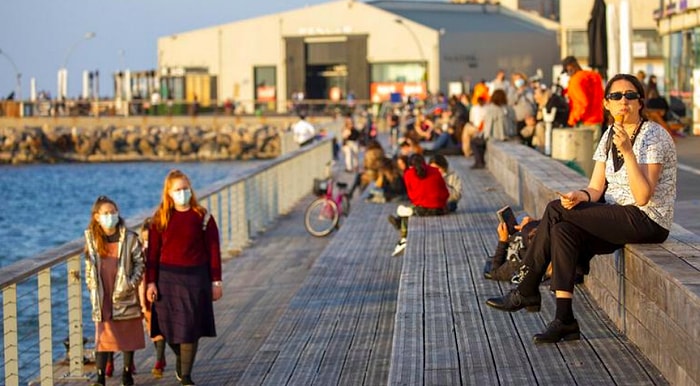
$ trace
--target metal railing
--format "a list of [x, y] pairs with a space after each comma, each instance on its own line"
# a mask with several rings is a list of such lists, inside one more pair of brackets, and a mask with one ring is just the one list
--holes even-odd
[[[18, 385], [20, 381], [20, 367], [31, 368], [31, 377], [39, 376], [41, 385], [52, 385], [54, 381], [54, 361], [57, 342], [53, 335], [52, 324], [56, 318], [65, 318], [68, 329], [68, 339], [63, 343], [67, 345], [68, 374], [60, 376], [64, 379], [85, 379], [84, 358], [84, 323], [91, 323], [90, 314], [83, 316], [83, 303], [87, 292], [83, 284], [82, 262], [83, 240], [78, 239], [0, 269], [0, 289], [2, 293], [4, 321], [4, 382], [8, 385]], [[222, 256], [230, 256], [245, 248], [254, 237], [267, 229], [279, 215], [289, 212], [299, 199], [310, 193], [314, 178], [323, 175], [325, 166], [332, 158], [332, 138], [326, 138], [303, 148], [291, 151], [270, 162], [248, 172], [243, 176], [221, 181], [197, 192], [202, 204], [214, 215], [220, 230]], [[21, 353], [19, 341], [38, 331], [38, 355]], [[147, 215], [140, 215], [127, 221], [129, 228], [136, 229]], [[326, 127], [329, 132], [336, 133], [341, 123], [335, 120]], [[17, 296], [20, 286], [27, 293]], [[55, 301], [65, 296], [65, 302]], [[36, 293], [36, 300], [30, 298]]]

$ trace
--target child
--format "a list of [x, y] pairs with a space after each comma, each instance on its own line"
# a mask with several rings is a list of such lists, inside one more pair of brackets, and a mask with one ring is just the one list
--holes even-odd
[[462, 182], [460, 176], [449, 169], [449, 165], [447, 160], [443, 155], [437, 154], [431, 158], [430, 165], [439, 169], [446, 183], [449, 193], [447, 205], [447, 212], [455, 212], [457, 208], [457, 204], [462, 196]]
[[[166, 365], [165, 354], [165, 340], [163, 336], [159, 335], [152, 339], [156, 353], [156, 361], [151, 372], [154, 378], [161, 378]], [[141, 300], [142, 310], [144, 317], [144, 326], [147, 333], [150, 337], [151, 307], [151, 302], [147, 300], [146, 293], [145, 277], [139, 287], [139, 293]], [[145, 256], [147, 254], [149, 229], [151, 225], [151, 217], [145, 219], [140, 230], [140, 235]]]

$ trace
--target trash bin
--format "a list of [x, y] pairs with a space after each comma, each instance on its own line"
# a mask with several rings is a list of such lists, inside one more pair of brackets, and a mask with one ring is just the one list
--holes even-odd
[[574, 161], [585, 173], [587, 177], [591, 176], [594, 167], [593, 154], [593, 131], [585, 128], [556, 128], [552, 130], [552, 158], [564, 161]]

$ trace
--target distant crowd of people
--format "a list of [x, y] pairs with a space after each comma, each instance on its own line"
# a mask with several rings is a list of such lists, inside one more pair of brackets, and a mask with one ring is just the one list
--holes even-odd
[[[360, 168], [356, 161], [357, 149], [355, 144], [344, 152], [346, 172], [359, 172], [358, 180], [367, 201], [375, 203], [393, 203], [397, 205], [395, 215], [389, 216], [388, 221], [399, 233], [392, 255], [400, 256], [409, 244], [408, 219], [412, 216], [443, 216], [459, 210], [463, 187], [459, 175], [450, 170], [446, 155], [464, 155], [474, 157], [473, 169], [485, 168], [484, 153], [488, 141], [517, 141], [540, 149], [544, 144], [544, 119], [549, 120], [554, 127], [576, 127], [593, 132], [595, 145], [593, 156], [595, 164], [588, 186], [560, 194], [560, 199], [551, 201], [538, 221], [522, 215], [511, 233], [502, 222], [497, 229], [499, 242], [495, 252], [484, 267], [484, 279], [511, 281], [517, 286], [505, 295], [488, 299], [485, 304], [499, 310], [513, 312], [525, 308], [529, 311], [539, 311], [541, 306], [540, 283], [548, 280], [556, 298], [554, 318], [544, 331], [534, 336], [533, 341], [538, 344], [580, 339], [580, 328], [573, 312], [572, 302], [574, 285], [581, 282], [588, 272], [589, 262], [595, 255], [610, 253], [629, 243], [660, 243], [667, 239], [672, 222], [676, 187], [677, 160], [672, 130], [645, 114], [645, 107], [657, 108], [655, 99], [660, 97], [652, 76], [646, 84], [642, 75], [618, 74], [605, 83], [598, 72], [583, 69], [573, 56], [562, 60], [564, 87], [548, 87], [520, 73], [513, 73], [509, 81], [504, 71], [499, 71], [493, 81], [476, 83], [471, 96], [465, 94], [446, 97], [440, 93], [423, 102], [410, 100], [403, 106], [399, 106], [386, 117], [389, 137], [386, 150], [376, 139], [362, 144]], [[354, 140], [352, 120], [348, 116], [343, 137], [344, 146]]]

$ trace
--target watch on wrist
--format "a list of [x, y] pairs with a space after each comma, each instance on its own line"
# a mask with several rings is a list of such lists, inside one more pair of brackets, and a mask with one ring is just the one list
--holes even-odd
[[220, 281], [214, 281], [213, 283], [212, 281], [212, 286], [217, 287], [222, 287], [222, 282]]

